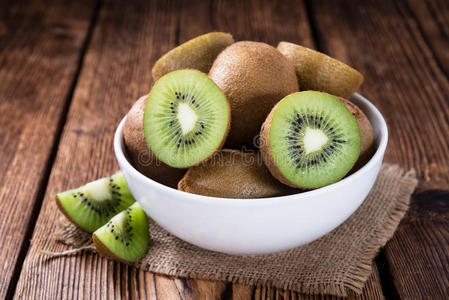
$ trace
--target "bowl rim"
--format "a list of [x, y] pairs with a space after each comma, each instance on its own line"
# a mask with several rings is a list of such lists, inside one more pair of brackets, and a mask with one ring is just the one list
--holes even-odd
[[164, 190], [168, 193], [172, 193], [176, 196], [183, 197], [187, 200], [208, 204], [219, 203], [225, 204], [254, 205], [276, 201], [288, 200], [295, 199], [296, 202], [301, 199], [305, 199], [318, 196], [332, 191], [352, 182], [358, 177], [362, 176], [367, 173], [370, 169], [374, 168], [377, 162], [382, 159], [385, 152], [388, 141], [388, 130], [386, 122], [383, 116], [377, 108], [367, 98], [355, 92], [352, 97], [357, 98], [365, 104], [374, 115], [373, 118], [377, 118], [380, 122], [379, 123], [380, 141], [376, 151], [369, 161], [365, 165], [355, 172], [348, 176], [332, 184], [312, 190], [289, 195], [263, 198], [254, 198], [250, 199], [234, 198], [227, 198], [199, 195], [186, 192], [175, 189], [155, 181], [147, 177], [141, 173], [129, 162], [124, 153], [123, 127], [126, 120], [126, 116], [121, 120], [115, 132], [113, 144], [116, 159], [120, 162], [120, 166], [126, 168], [126, 171], [137, 177], [147, 184], [155, 188]]

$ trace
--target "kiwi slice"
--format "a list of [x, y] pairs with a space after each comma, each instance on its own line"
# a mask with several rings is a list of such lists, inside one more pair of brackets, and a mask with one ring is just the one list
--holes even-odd
[[173, 168], [159, 161], [149, 148], [144, 135], [143, 122], [144, 109], [148, 95], [145, 95], [137, 100], [128, 113], [123, 130], [123, 136], [129, 158], [137, 170], [149, 178], [163, 184], [173, 188], [176, 188], [179, 181], [185, 173], [185, 169], [179, 169]]
[[92, 232], [107, 223], [110, 218], [129, 206], [136, 201], [129, 190], [123, 174], [120, 172], [110, 177], [102, 178], [75, 189], [69, 190], [56, 195], [56, 202], [58, 207], [65, 216], [76, 225], [85, 231]]
[[326, 93], [311, 91], [305, 91], [292, 94], [284, 98], [273, 108], [263, 125], [261, 133], [262, 140], [261, 149], [263, 159], [273, 176], [282, 182], [293, 187], [300, 187], [309, 189], [321, 187], [335, 182], [342, 178], [353, 166], [359, 156], [361, 144], [360, 131], [356, 120], [349, 110], [335, 97]]
[[313, 90], [326, 92], [341, 97], [348, 98], [359, 88], [363, 81], [363, 75], [354, 69], [340, 61], [314, 50], [291, 43], [285, 42], [280, 42], [277, 48], [294, 66], [301, 90]]
[[149, 242], [149, 227], [147, 217], [141, 206], [136, 202], [130, 207], [116, 215], [105, 224], [94, 232], [92, 236], [94, 244], [98, 252], [103, 255], [111, 258], [125, 262], [134, 262], [140, 259], [147, 251]]
[[299, 190], [293, 189], [281, 183], [273, 177], [263, 163], [259, 153], [248, 152], [244, 152], [236, 150], [223, 149], [206, 162], [194, 167], [190, 168], [178, 185], [178, 189], [186, 192], [208, 196], [230, 198], [243, 198], [241, 199], [272, 197], [291, 194], [299, 192]]
[[212, 32], [197, 37], [188, 41], [173, 49], [161, 57], [155, 64], [152, 70], [152, 74], [155, 81], [164, 75], [172, 71], [183, 69], [196, 69], [205, 73], [208, 72], [218, 54], [228, 46], [234, 42], [232, 35], [222, 32]]
[[260, 132], [261, 125], [274, 105], [284, 97], [299, 90], [294, 67], [276, 48], [264, 43], [248, 41], [242, 41], [233, 44], [220, 53], [209, 72], [210, 78], [218, 85], [230, 102], [231, 108], [232, 124], [226, 146], [235, 149], [240, 149], [244, 146], [250, 148], [256, 147], [255, 138]]
[[156, 82], [149, 95], [144, 112], [143, 123], [145, 137], [150, 149], [159, 160], [169, 166], [177, 168], [186, 168], [198, 164], [211, 156], [221, 148], [227, 136], [230, 124], [230, 108], [227, 100], [217, 85], [202, 72], [195, 70], [178, 70], [165, 75]]

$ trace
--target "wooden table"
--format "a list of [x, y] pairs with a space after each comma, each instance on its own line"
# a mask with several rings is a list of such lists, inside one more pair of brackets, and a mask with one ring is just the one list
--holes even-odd
[[332, 297], [312, 297], [275, 289], [171, 278], [137, 270], [90, 253], [48, 260], [40, 255], [40, 249], [60, 251], [68, 248], [54, 241], [52, 234], [59, 214], [53, 200], [55, 193], [110, 174], [118, 169], [112, 149], [113, 132], [119, 121], [138, 97], [148, 92], [151, 84], [151, 65], [163, 53], [180, 43], [202, 33], [215, 30], [231, 32], [237, 40], [258, 40], [274, 45], [283, 40], [314, 47], [354, 66], [366, 76], [361, 91], [385, 114], [390, 130], [390, 141], [385, 160], [418, 170], [420, 182], [409, 211], [393, 238], [373, 263], [373, 271], [362, 296], [351, 295], [349, 299], [394, 299], [449, 299], [449, 3], [443, 0], [361, 1], [303, 1], [279, 3], [272, 1], [185, 1], [139, 1], [85, 0], [69, 1], [31, 0], [27, 1], [0, 1], [0, 216], [0, 298], [48, 299], [109, 298], [190, 299], [196, 298], [273, 299], [327, 299]]

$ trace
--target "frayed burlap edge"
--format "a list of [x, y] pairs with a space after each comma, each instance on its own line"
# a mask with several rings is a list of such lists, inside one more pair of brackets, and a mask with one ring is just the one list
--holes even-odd
[[370, 237], [366, 240], [364, 245], [360, 248], [360, 254], [355, 256], [358, 260], [348, 272], [346, 282], [343, 283], [344, 288], [352, 290], [357, 294], [361, 294], [365, 284], [372, 271], [372, 261], [379, 251], [393, 235], [398, 226], [408, 209], [410, 202], [410, 196], [415, 189], [418, 183], [416, 175], [416, 171], [412, 169], [405, 173], [398, 165], [384, 165], [382, 172], [391, 173], [400, 172], [401, 182], [401, 187], [397, 196], [398, 201], [396, 201], [395, 206], [387, 217], [373, 232]]
[[[389, 173], [399, 173], [395, 176], [400, 177], [400, 190], [396, 196], [397, 198], [390, 212], [385, 218], [373, 231], [369, 237], [360, 248], [359, 253], [355, 255], [356, 261], [347, 271], [344, 278], [338, 283], [317, 283], [305, 286], [304, 283], [288, 283], [276, 280], [267, 281], [262, 279], [252, 278], [248, 278], [237, 275], [230, 276], [230, 275], [218, 272], [213, 275], [209, 274], [205, 275], [194, 272], [172, 268], [168, 269], [163, 266], [148, 263], [144, 265], [139, 262], [132, 265], [143, 270], [178, 277], [184, 277], [193, 279], [223, 281], [255, 286], [260, 285], [279, 288], [286, 290], [292, 290], [306, 294], [327, 294], [339, 296], [348, 296], [348, 291], [352, 291], [357, 294], [361, 294], [365, 284], [372, 272], [372, 260], [377, 254], [379, 250], [393, 235], [402, 218], [403, 218], [409, 206], [410, 198], [418, 183], [415, 170], [411, 170], [406, 172], [396, 165], [391, 165], [385, 164], [382, 168], [382, 172]], [[67, 225], [68, 220], [62, 217], [57, 221], [57, 229], [55, 236], [57, 241], [76, 248], [60, 252], [53, 252], [42, 250], [41, 253], [50, 257], [56, 257], [74, 255], [84, 251], [89, 251], [96, 252], [91, 239], [91, 234], [80, 230], [73, 224]]]

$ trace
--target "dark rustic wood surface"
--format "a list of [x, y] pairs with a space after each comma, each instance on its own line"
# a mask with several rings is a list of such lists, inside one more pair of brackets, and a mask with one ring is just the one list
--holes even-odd
[[310, 297], [276, 289], [167, 277], [137, 270], [89, 253], [49, 260], [40, 255], [40, 249], [59, 251], [69, 248], [54, 241], [51, 234], [59, 214], [53, 200], [55, 193], [111, 173], [118, 168], [112, 150], [112, 138], [115, 127], [137, 97], [149, 91], [151, 84], [151, 64], [162, 54], [176, 45], [197, 35], [214, 30], [231, 32], [237, 40], [258, 40], [274, 45], [285, 40], [316, 48], [356, 67], [366, 76], [361, 92], [374, 102], [385, 115], [390, 128], [390, 141], [385, 160], [418, 170], [420, 183], [408, 214], [373, 266], [373, 271], [362, 296], [350, 295], [349, 299], [418, 298], [449, 299], [449, 100], [449, 4], [445, 0], [359, 1], [304, 1], [277, 3], [273, 1], [127, 1], [125, 5], [115, 1], [0, 1], [0, 161], [2, 185], [0, 189], [0, 237], [1, 247], [0, 298], [49, 299], [109, 298], [190, 299], [329, 299], [333, 297]]

